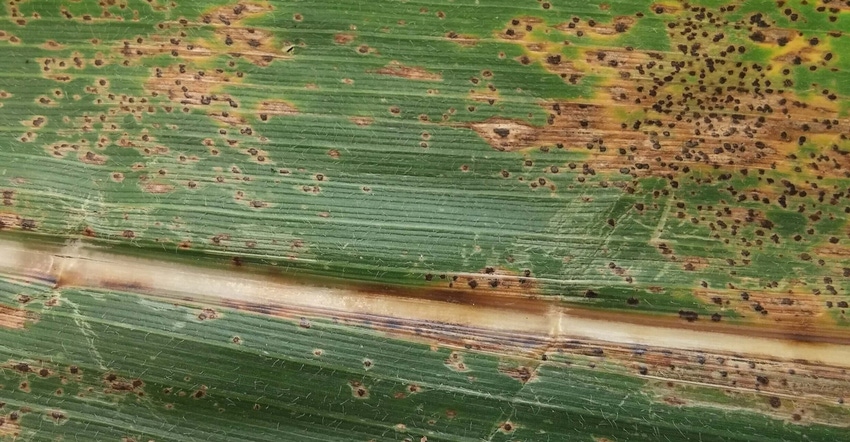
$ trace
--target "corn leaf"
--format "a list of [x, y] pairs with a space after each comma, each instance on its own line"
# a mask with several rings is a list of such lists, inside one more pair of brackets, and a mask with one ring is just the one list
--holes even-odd
[[373, 1], [10, 0], [0, 14], [0, 210], [0, 440], [360, 440], [473, 441], [842, 440], [847, 430], [850, 257], [850, 146], [848, 128], [850, 1], [762, 1], [377, 0]]

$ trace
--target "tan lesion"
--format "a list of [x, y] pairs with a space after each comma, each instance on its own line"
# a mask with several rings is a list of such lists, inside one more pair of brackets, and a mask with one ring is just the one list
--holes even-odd
[[349, 33], [339, 33], [334, 35], [334, 43], [341, 45], [346, 45], [354, 41], [356, 35]]
[[178, 56], [184, 60], [202, 60], [215, 56], [216, 52], [208, 46], [205, 42], [198, 40], [189, 41], [178, 32], [171, 35], [156, 34], [125, 40], [111, 49], [113, 53], [122, 56], [125, 65], [141, 64], [142, 59], [160, 56]]
[[[0, 328], [13, 329], [23, 329], [27, 323], [30, 323], [38, 319], [35, 314], [22, 309], [12, 307], [4, 305], [0, 305]], [[8, 216], [4, 216], [0, 213], [0, 221], [7, 220]]]
[[239, 2], [239, 3], [216, 8], [201, 15], [200, 24], [215, 26], [216, 48], [235, 57], [239, 57], [259, 66], [266, 66], [278, 59], [291, 57], [291, 45], [278, 40], [271, 32], [250, 26], [246, 20], [264, 15], [274, 10], [268, 2], [257, 3], [253, 2]]
[[288, 48], [282, 48], [282, 44], [276, 40], [272, 33], [264, 30], [248, 27], [227, 27], [216, 29], [215, 34], [218, 38], [219, 44], [224, 43], [224, 50], [231, 56], [243, 58], [258, 66], [267, 66], [278, 58], [286, 57]]
[[223, 111], [213, 111], [208, 113], [208, 116], [214, 120], [218, 121], [218, 122], [228, 126], [239, 126], [247, 124], [247, 120], [240, 114], [235, 112]]
[[[689, 170], [712, 170], [716, 167], [768, 169], [826, 177], [842, 177], [850, 167], [850, 156], [831, 152], [829, 146], [846, 146], [843, 137], [850, 125], [846, 118], [840, 118], [837, 102], [819, 94], [803, 97], [782, 86], [781, 63], [763, 67], [764, 77], [756, 71], [744, 80], [748, 84], [755, 78], [761, 78], [763, 91], [768, 79], [777, 93], [725, 92], [728, 86], [739, 81], [738, 75], [727, 75], [729, 57], [712, 74], [703, 60], [673, 52], [642, 51], [629, 48], [578, 48], [579, 56], [571, 60], [562, 54], [562, 44], [536, 38], [529, 29], [574, 33], [588, 22], [581, 20], [569, 27], [563, 23], [549, 27], [537, 17], [521, 17], [508, 22], [496, 38], [522, 46], [524, 52], [515, 61], [522, 65], [537, 65], [569, 82], [579, 82], [584, 75], [592, 74], [605, 79], [597, 88], [593, 97], [583, 100], [542, 100], [538, 103], [547, 116], [546, 124], [533, 125], [525, 121], [495, 118], [467, 125], [493, 148], [502, 151], [518, 151], [534, 148], [580, 149], [588, 154], [588, 166], [597, 171], [643, 176], [663, 176], [672, 180]], [[672, 72], [674, 63], [682, 63], [681, 71], [705, 72], [705, 83], [702, 87], [695, 81], [658, 81]], [[784, 56], [797, 56], [807, 39], [797, 38], [775, 51], [774, 60], [781, 61]], [[818, 145], [824, 156], [817, 159], [803, 158], [799, 147], [806, 143]], [[708, 52], [726, 48], [727, 43], [712, 43], [713, 33], [708, 33], [701, 45]], [[595, 24], [592, 28], [596, 33], [621, 19], [625, 25], [633, 24], [634, 18], [618, 18], [607, 25]], [[687, 43], [677, 33], [671, 31], [672, 47]], [[820, 44], [808, 57], [818, 58], [826, 45]], [[770, 35], [785, 35], [788, 30], [777, 30]], [[666, 13], [673, 6], [658, 4]], [[702, 108], [718, 102], [716, 110]], [[471, 94], [470, 99], [484, 98]]]
[[567, 35], [578, 36], [576, 37], [591, 36], [599, 38], [611, 37], [621, 33], [627, 32], [636, 22], [636, 18], [629, 16], [618, 16], [609, 22], [591, 24], [589, 20], [581, 20], [577, 22], [571, 21], [560, 23], [552, 27]]
[[66, 46], [59, 43], [54, 40], [47, 40], [41, 45], [39, 46], [43, 49], [50, 50], [62, 50], [66, 48]]
[[[812, 254], [818, 257], [834, 260], [850, 260], [850, 249], [846, 245], [836, 244], [824, 244], [813, 248]], [[844, 230], [848, 230], [846, 226]], [[846, 235], [850, 235], [849, 231]]]
[[830, 326], [832, 321], [826, 313], [823, 301], [806, 289], [804, 285], [800, 284], [783, 292], [770, 292], [762, 290], [694, 290], [693, 295], [705, 304], [719, 307], [721, 315], [725, 312], [735, 312], [744, 322], [755, 323], [769, 323], [789, 334], [808, 331]]
[[453, 31], [448, 31], [444, 36], [447, 40], [455, 43], [462, 46], [469, 47], [475, 46], [478, 42], [479, 38], [473, 35], [469, 34], [463, 34]]
[[403, 78], [411, 80], [428, 81], [442, 81], [443, 78], [441, 73], [433, 72], [427, 70], [421, 67], [405, 65], [397, 61], [390, 61], [386, 66], [374, 70], [370, 70], [366, 72], [382, 75]]
[[239, 106], [234, 97], [225, 93], [221, 94], [217, 93], [222, 87], [239, 82], [239, 78], [220, 69], [200, 71], [184, 64], [178, 64], [162, 68], [158, 67], [154, 69], [153, 75], [145, 81], [145, 87], [153, 97], [162, 96], [172, 101], [185, 106], [197, 107], [208, 106], [213, 104], [220, 105]]
[[12, 440], [16, 440], [20, 436], [21, 432], [21, 426], [19, 418], [13, 419], [11, 417], [12, 413], [0, 416], [0, 438], [9, 438]]
[[144, 174], [139, 176], [138, 185], [144, 192], [154, 194], [166, 194], [174, 191], [175, 187], [167, 182], [161, 180], [157, 178], [152, 178], [146, 174]]
[[283, 100], [263, 100], [259, 105], [256, 111], [261, 121], [268, 121], [270, 118], [275, 116], [280, 117], [284, 117], [297, 115], [301, 112], [294, 105]]
[[494, 105], [500, 98], [500, 91], [490, 82], [486, 87], [479, 87], [471, 89], [467, 95], [468, 100]]
[[498, 367], [499, 373], [503, 374], [523, 384], [535, 381], [538, 376], [537, 367], [531, 364], [525, 365], [515, 362], [501, 362]]
[[374, 123], [374, 118], [365, 116], [354, 116], [349, 118], [349, 120], [353, 123], [358, 126], [363, 127], [369, 126]]
[[91, 150], [83, 149], [78, 152], [78, 160], [81, 162], [92, 165], [98, 165], [98, 166], [106, 164], [108, 157], [104, 155], [95, 152]]
[[6, 41], [12, 44], [19, 44], [21, 43], [21, 39], [15, 35], [5, 30], [0, 30], [0, 41]]
[[213, 8], [200, 15], [200, 21], [205, 24], [231, 26], [234, 22], [238, 22], [247, 18], [259, 16], [270, 12], [274, 9], [267, 1], [257, 2], [240, 1], [234, 4]]

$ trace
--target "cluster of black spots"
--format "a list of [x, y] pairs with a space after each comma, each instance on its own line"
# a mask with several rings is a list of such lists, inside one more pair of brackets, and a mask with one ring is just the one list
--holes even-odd
[[699, 317], [698, 313], [697, 313], [693, 311], [683, 310], [679, 310], [678, 314], [680, 318], [685, 320], [688, 322], [692, 322], [697, 321]]

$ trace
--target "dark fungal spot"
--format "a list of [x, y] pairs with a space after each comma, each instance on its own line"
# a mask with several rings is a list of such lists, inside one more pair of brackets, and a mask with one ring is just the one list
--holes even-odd
[[505, 433], [512, 433], [516, 430], [515, 425], [514, 425], [510, 422], [505, 422], [500, 425], [499, 430], [500, 432]]
[[55, 421], [61, 421], [67, 419], [66, 415], [63, 412], [56, 410], [50, 412], [50, 417]]
[[684, 319], [689, 322], [693, 322], [697, 320], [698, 318], [698, 313], [691, 311], [683, 310], [679, 310], [678, 314], [681, 319]]
[[507, 138], [510, 134], [510, 129], [504, 128], [495, 128], [494, 127], [493, 132], [502, 138]]

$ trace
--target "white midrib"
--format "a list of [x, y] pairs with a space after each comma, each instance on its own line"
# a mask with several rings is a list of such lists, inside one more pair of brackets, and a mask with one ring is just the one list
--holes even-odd
[[85, 247], [75, 243], [60, 248], [30, 247], [20, 242], [0, 239], [0, 271], [6, 275], [55, 282], [55, 289], [70, 287], [127, 291], [175, 303], [207, 303], [221, 305], [248, 303], [305, 312], [309, 316], [325, 315], [329, 318], [350, 315], [375, 315], [401, 321], [440, 323], [462, 326], [485, 333], [490, 331], [547, 340], [554, 345], [576, 339], [589, 339], [619, 345], [637, 345], [676, 349], [738, 354], [780, 360], [803, 360], [842, 367], [850, 367], [850, 345], [822, 342], [801, 342], [751, 334], [745, 337], [738, 334], [657, 326], [583, 317], [555, 302], [540, 300], [538, 309], [514, 309], [509, 298], [504, 303], [468, 304], [382, 294], [381, 292], [322, 287], [282, 281], [233, 269], [210, 269], [187, 264], [136, 258]]

